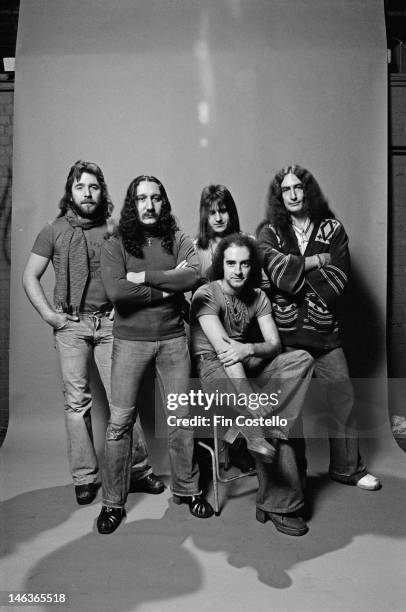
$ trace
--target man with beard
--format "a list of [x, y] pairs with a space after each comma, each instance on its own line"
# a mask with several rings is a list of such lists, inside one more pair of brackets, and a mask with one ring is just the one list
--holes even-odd
[[[105, 243], [102, 250], [102, 278], [108, 295], [115, 307], [114, 336], [112, 371], [112, 394], [109, 423], [106, 431], [105, 460], [102, 476], [103, 494], [103, 506], [97, 521], [98, 532], [104, 534], [112, 533], [119, 525], [124, 515], [129, 482], [129, 461], [131, 445], [131, 425], [138, 409], [140, 387], [149, 366], [154, 365], [167, 412], [166, 398], [184, 393], [187, 389], [190, 373], [190, 360], [182, 316], [183, 292], [194, 288], [199, 279], [199, 264], [190, 238], [179, 229], [171, 212], [171, 206], [162, 183], [154, 176], [140, 175], [129, 184], [121, 215], [117, 235]], [[173, 501], [177, 504], [186, 503], [189, 507], [191, 514], [199, 518], [209, 518], [214, 511], [199, 490], [199, 471], [193, 457], [194, 438], [192, 428], [182, 423], [168, 429], [168, 446], [171, 469]], [[187, 420], [190, 405], [180, 405], [176, 411], [176, 418]]]
[[[100, 268], [100, 250], [105, 237], [114, 227], [110, 215], [113, 208], [102, 171], [95, 163], [79, 160], [71, 168], [65, 186], [65, 192], [59, 204], [60, 214], [54, 221], [43, 228], [37, 237], [23, 275], [23, 285], [29, 299], [40, 315], [53, 329], [62, 373], [69, 462], [78, 505], [90, 504], [98, 493], [98, 463], [93, 441], [91, 418], [92, 397], [89, 385], [91, 362], [95, 361], [109, 401], [110, 397], [110, 375], [112, 342], [113, 308], [102, 284]], [[152, 472], [147, 460], [146, 444], [140, 424], [136, 422], [134, 426], [132, 457], [132, 489], [157, 494], [163, 492], [165, 486]], [[48, 302], [41, 284], [41, 279], [50, 261], [53, 263], [56, 280], [53, 306]]]

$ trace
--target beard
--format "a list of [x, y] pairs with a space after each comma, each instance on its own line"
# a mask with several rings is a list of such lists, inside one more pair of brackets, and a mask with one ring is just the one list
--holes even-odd
[[88, 212], [84, 211], [81, 207], [72, 200], [70, 204], [71, 209], [79, 216], [85, 219], [93, 220], [103, 216], [103, 208], [100, 202], [92, 212]]

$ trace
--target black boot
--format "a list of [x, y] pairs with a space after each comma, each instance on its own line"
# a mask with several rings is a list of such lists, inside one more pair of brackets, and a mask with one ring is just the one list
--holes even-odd
[[125, 515], [125, 508], [117, 508], [106, 506], [102, 506], [102, 509], [97, 519], [97, 529], [100, 534], [108, 534], [113, 533], [117, 529]]
[[227, 443], [232, 444], [240, 434], [246, 439], [247, 447], [251, 454], [257, 457], [266, 463], [271, 463], [275, 460], [277, 453], [277, 449], [261, 435], [263, 431], [258, 427], [247, 427], [238, 429], [236, 426], [232, 426], [227, 431], [223, 439]]
[[179, 496], [175, 494], [173, 496], [173, 500], [176, 505], [185, 504], [189, 505], [190, 513], [197, 518], [207, 518], [211, 517], [214, 513], [212, 506], [207, 502], [201, 494], [197, 495], [189, 496]]
[[237, 438], [234, 443], [228, 446], [228, 451], [229, 465], [236, 467], [243, 473], [249, 473], [255, 470], [255, 459], [248, 450], [246, 442], [243, 438]]

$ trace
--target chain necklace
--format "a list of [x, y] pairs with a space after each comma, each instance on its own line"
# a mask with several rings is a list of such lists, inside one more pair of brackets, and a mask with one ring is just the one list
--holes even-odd
[[310, 234], [313, 227], [313, 224], [310, 219], [307, 219], [304, 225], [301, 227], [295, 224], [292, 217], [292, 226], [296, 235], [301, 253], [305, 251], [310, 238]]

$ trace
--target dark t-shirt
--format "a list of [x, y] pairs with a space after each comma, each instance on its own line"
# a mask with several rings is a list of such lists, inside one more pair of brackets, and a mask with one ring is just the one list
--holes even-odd
[[[86, 239], [88, 252], [89, 274], [81, 305], [80, 312], [89, 312], [109, 310], [112, 306], [106, 294], [101, 278], [100, 254], [101, 248], [107, 233], [107, 224], [102, 224], [104, 225], [83, 230]], [[43, 228], [38, 235], [32, 248], [32, 252], [43, 257], [50, 258], [55, 268], [57, 267], [61, 257], [61, 253], [62, 237], [65, 230], [69, 227], [69, 223], [62, 217], [57, 219]]]
[[[193, 351], [195, 355], [213, 352], [213, 347], [200, 326], [199, 317], [206, 315], [217, 315], [229, 337], [240, 342], [248, 342], [258, 340], [259, 332], [256, 319], [272, 313], [271, 303], [263, 291], [259, 289], [254, 289], [249, 300], [244, 301], [236, 296], [225, 296], [221, 288], [220, 281], [215, 281], [200, 287], [195, 293], [192, 300], [190, 325]], [[234, 311], [239, 313], [236, 319]]]

